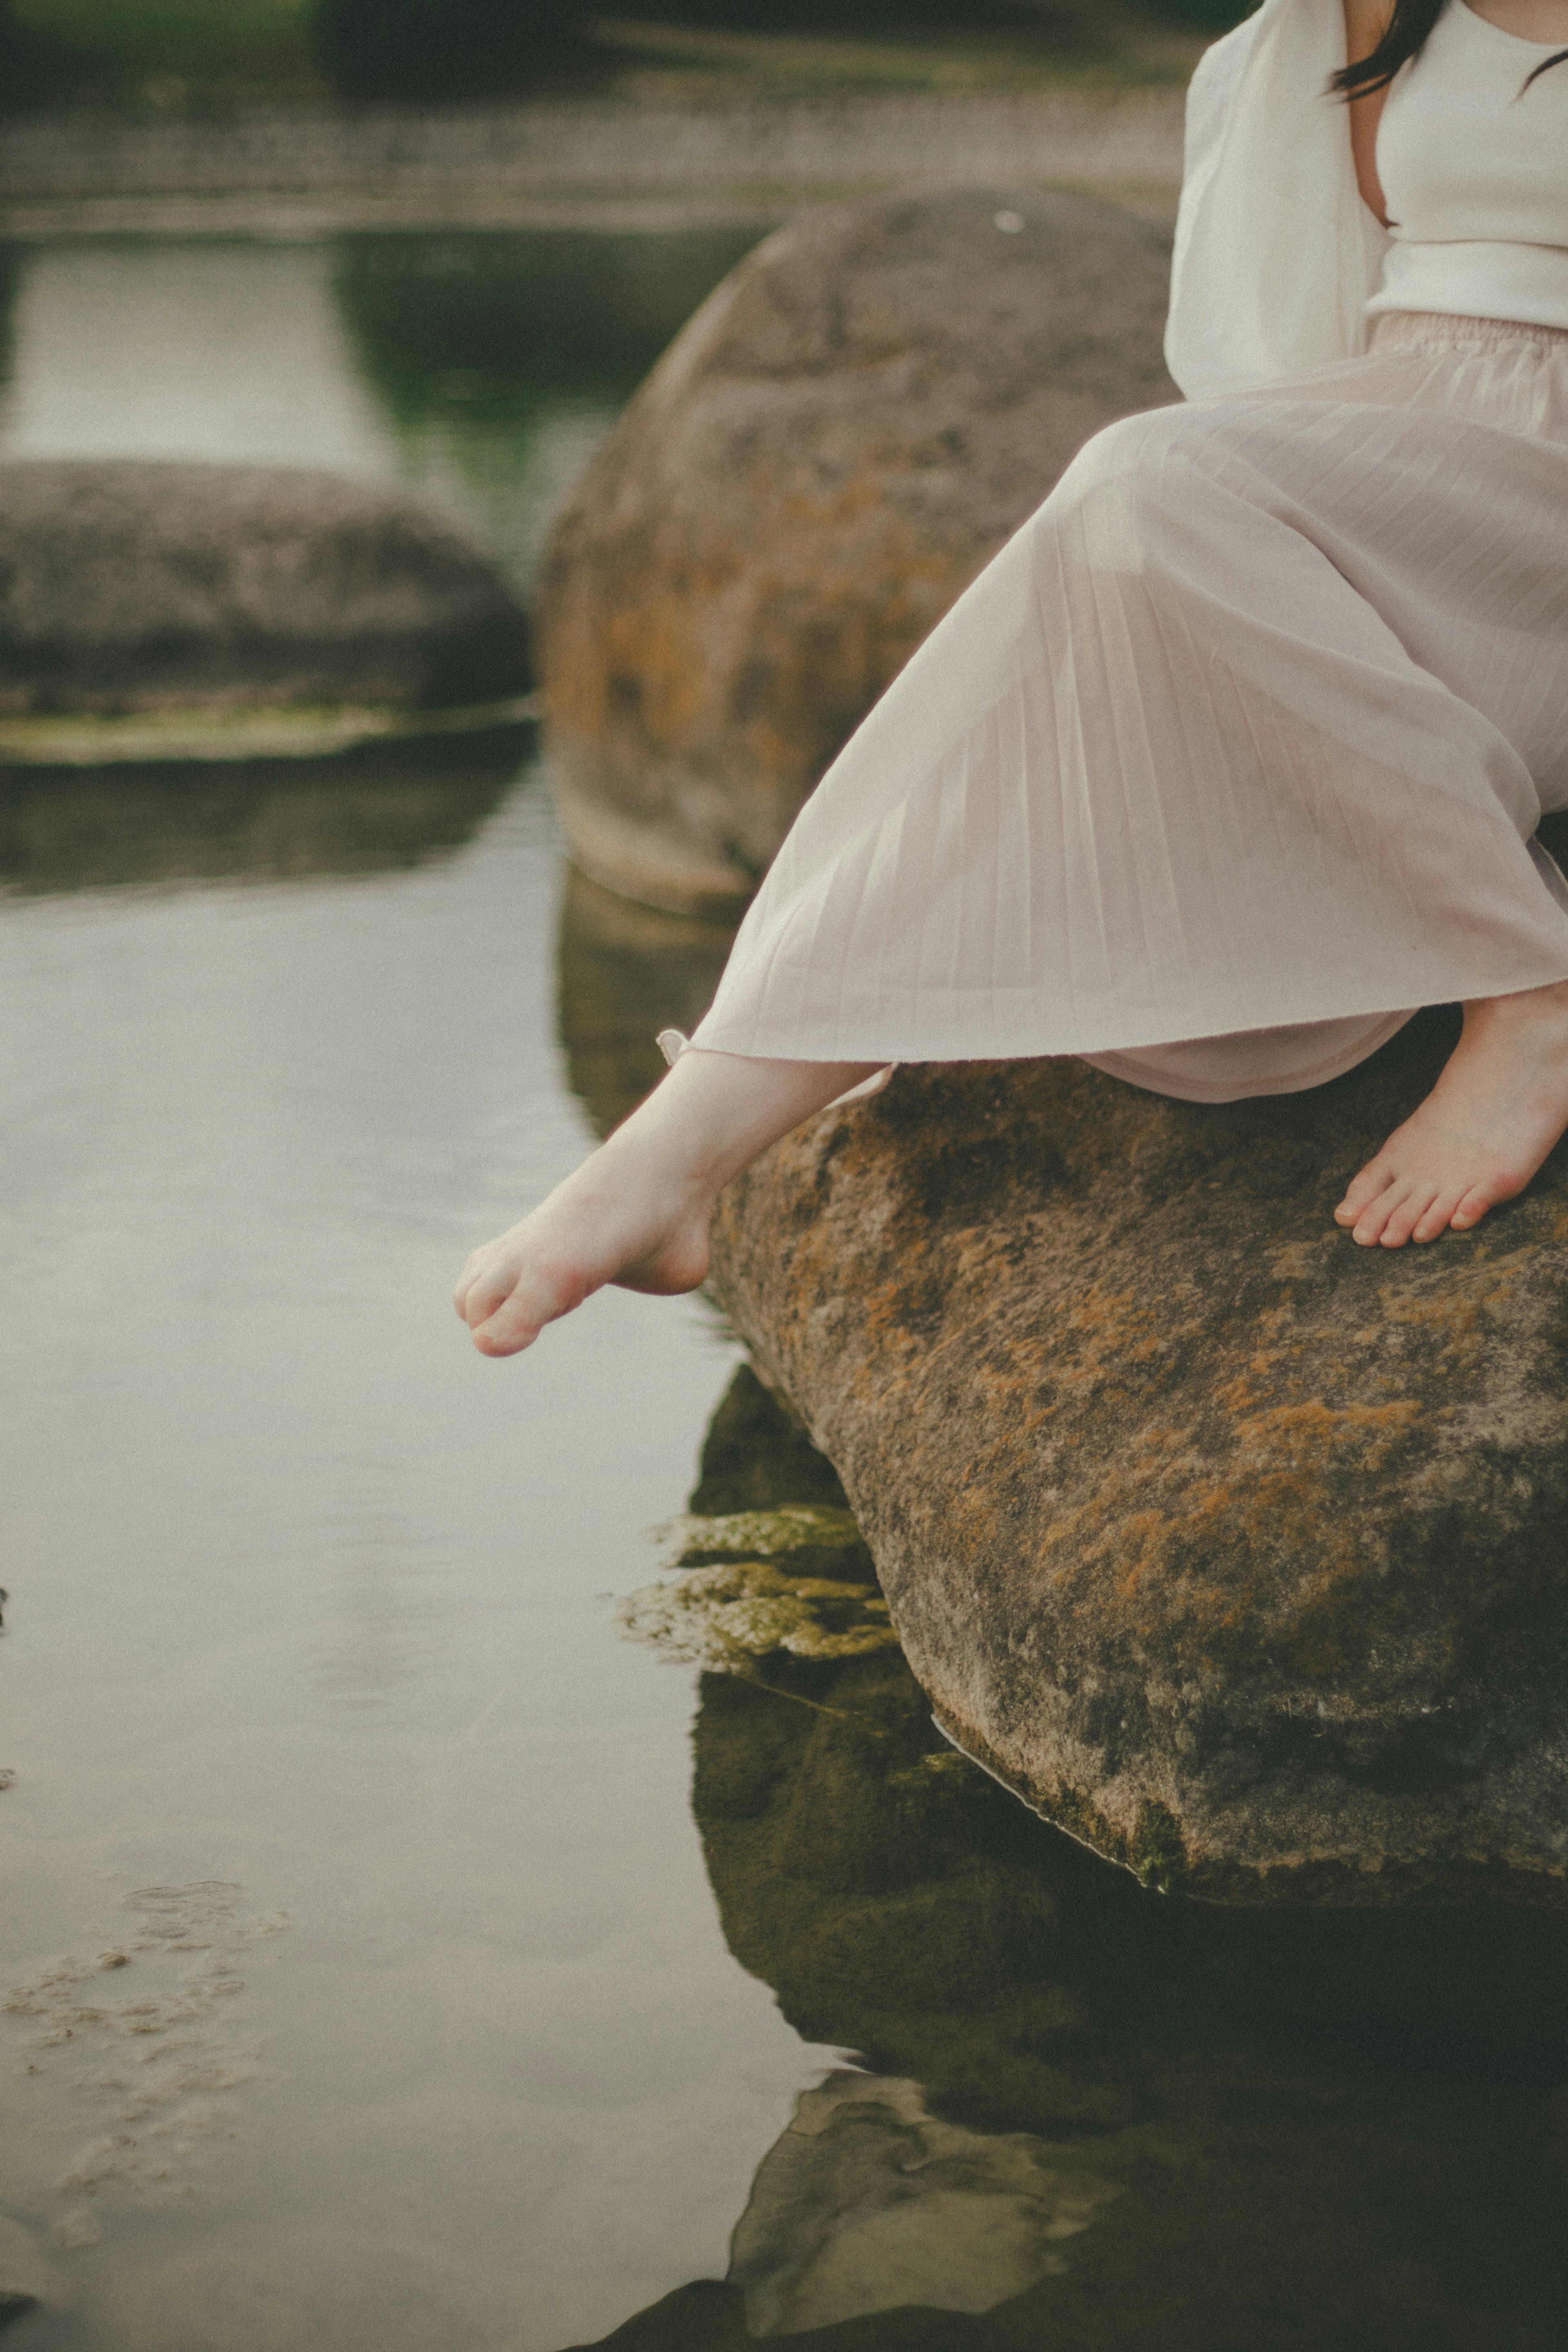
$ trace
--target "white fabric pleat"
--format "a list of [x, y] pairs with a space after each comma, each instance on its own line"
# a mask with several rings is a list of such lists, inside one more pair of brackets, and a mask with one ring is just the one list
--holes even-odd
[[1543, 809], [1568, 807], [1568, 338], [1464, 320], [1384, 320], [1372, 352], [1259, 391], [1153, 412], [1103, 431], [942, 622], [863, 723], [804, 808], [748, 913], [696, 1045], [758, 1056], [877, 1062], [1079, 1054], [1173, 1093], [1212, 1097], [1312, 1085], [1371, 1051], [1416, 1005], [1525, 989], [1568, 977], [1568, 913], [1556, 871], [1528, 845]]

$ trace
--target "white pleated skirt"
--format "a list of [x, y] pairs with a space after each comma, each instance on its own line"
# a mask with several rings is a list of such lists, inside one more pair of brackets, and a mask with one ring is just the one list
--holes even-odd
[[1568, 978], [1568, 886], [1532, 835], [1542, 813], [1568, 806], [1568, 333], [1493, 321], [1393, 314], [1379, 320], [1371, 353], [1292, 383], [1144, 414], [1100, 433], [912, 658], [801, 810], [745, 920], [695, 1046], [763, 1057], [883, 1063], [1073, 1055], [1167, 1095], [1216, 1101], [1321, 1084], [1366, 1056], [1421, 1005], [1510, 992]]

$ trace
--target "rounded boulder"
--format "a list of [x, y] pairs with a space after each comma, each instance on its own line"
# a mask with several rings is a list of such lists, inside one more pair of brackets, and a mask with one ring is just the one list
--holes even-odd
[[1176, 398], [1160, 353], [1170, 266], [1166, 234], [1113, 205], [1069, 194], [983, 187], [886, 198], [811, 213], [766, 241], [711, 296], [659, 362], [564, 510], [546, 564], [539, 602], [540, 658], [561, 811], [579, 861], [601, 884], [677, 913], [733, 914], [753, 892], [800, 804], [879, 694], [975, 575], [1041, 500], [1085, 439], [1113, 419]]

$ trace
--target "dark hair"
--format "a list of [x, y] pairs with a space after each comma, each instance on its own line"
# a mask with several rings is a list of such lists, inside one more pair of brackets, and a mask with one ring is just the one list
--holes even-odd
[[[1368, 56], [1331, 77], [1331, 87], [1350, 98], [1364, 96], [1387, 87], [1404, 64], [1417, 54], [1435, 27], [1448, 0], [1396, 0], [1392, 16], [1380, 42]], [[1568, 61], [1568, 48], [1544, 59], [1527, 77], [1519, 94], [1522, 96], [1537, 78], [1551, 68]]]

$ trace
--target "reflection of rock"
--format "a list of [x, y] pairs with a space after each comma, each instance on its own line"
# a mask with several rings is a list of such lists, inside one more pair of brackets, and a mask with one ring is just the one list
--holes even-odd
[[634, 906], [569, 866], [560, 918], [558, 953], [559, 1026], [572, 1089], [584, 1103], [601, 1135], [612, 1131], [656, 1084], [666, 1067], [654, 1038], [662, 1026], [694, 1029], [711, 1001], [734, 934], [727, 928], [662, 914]]
[[53, 892], [124, 883], [193, 877], [291, 878], [314, 874], [357, 874], [407, 867], [468, 840], [517, 773], [520, 739], [510, 734], [450, 746], [350, 754], [335, 761], [87, 771], [36, 770], [9, 773], [0, 784], [0, 883], [28, 892]]
[[555, 510], [645, 373], [698, 304], [755, 240], [752, 231], [719, 228], [629, 234], [521, 230], [349, 236], [337, 244], [336, 293], [366, 375], [400, 444], [403, 471], [451, 511], [527, 590]]
[[985, 562], [1039, 502], [1088, 434], [1113, 418], [1175, 396], [1159, 353], [1169, 266], [1162, 235], [1112, 205], [1064, 194], [973, 190], [890, 198], [810, 214], [765, 243], [701, 309], [632, 403], [567, 509], [542, 577], [541, 653], [563, 815], [583, 866], [629, 897], [685, 911], [734, 911], [753, 890], [806, 793], [883, 688]]
[[848, 1507], [837, 1472], [776, 1398], [769, 1394], [748, 1364], [738, 1367], [709, 1424], [701, 1454], [698, 1484], [689, 1504], [693, 1514], [714, 1515], [768, 1508], [792, 1502], [831, 1507]]
[[334, 289], [365, 370], [395, 422], [408, 425], [475, 412], [523, 423], [544, 403], [625, 400], [699, 303], [755, 241], [752, 232], [722, 227], [662, 233], [539, 230], [389, 234], [344, 238], [338, 247]]
[[[1568, 1930], [1540, 1911], [1237, 1912], [1155, 1900], [1035, 1819], [940, 1741], [908, 1669], [886, 1655], [831, 1666], [775, 1665], [775, 1687], [706, 1675], [695, 1732], [695, 1809], [727, 1942], [806, 2039], [856, 2051], [879, 2080], [856, 2086], [875, 2100], [898, 2082], [893, 2116], [872, 2118], [873, 2182], [916, 2082], [923, 2113], [966, 2135], [983, 2179], [1005, 2179], [1019, 2134], [1057, 2150], [1050, 2162], [1122, 2192], [1087, 2230], [1050, 2242], [1061, 2264], [987, 2313], [954, 2309], [968, 2233], [959, 2233], [944, 2309], [918, 2257], [904, 2272], [909, 2304], [809, 2329], [800, 2339], [832, 2352], [1038, 2352], [1045, 2345], [1131, 2352], [1541, 2352], [1559, 2339], [1568, 2060], [1562, 2040]], [[623, 2352], [740, 2352], [753, 2336], [741, 2287], [705, 2282], [676, 2292], [605, 2340]], [[777, 2149], [762, 2164], [768, 2244], [804, 2276], [835, 2209], [816, 2180], [787, 2220]], [[749, 1490], [763, 1503], [803, 1496], [797, 1435], [751, 1393]], [[736, 2237], [737, 2276], [758, 2243], [748, 2221]]]
[[984, 2313], [1065, 2268], [1057, 2245], [1082, 2231], [1121, 2192], [1030, 2134], [983, 2135], [929, 2116], [918, 2084], [841, 2071], [800, 2098], [791, 2126], [764, 2160], [733, 2242], [729, 2280], [745, 2290], [747, 2327], [755, 2338], [786, 2336], [911, 2305], [936, 2310]]
[[921, 2083], [926, 2112], [984, 2136], [1030, 2134], [1055, 2151], [1049, 2161], [1126, 2190], [1092, 2229], [1058, 2245], [1061, 2266], [984, 2318], [937, 2324], [928, 2271], [911, 2265], [905, 2309], [847, 2347], [1028, 2352], [1051, 2343], [1166, 2352], [1174, 2345], [1333, 2352], [1343, 2344], [1463, 2352], [1481, 2344], [1540, 2352], [1552, 2338], [1563, 2177], [1542, 2175], [1552, 2095], [1566, 2068], [1559, 2015], [1568, 1960], [1563, 1922], [1532, 1913], [1235, 1913], [1158, 1902], [1047, 1829], [936, 1740], [920, 1692], [896, 1658], [775, 1673], [777, 1692], [727, 1676], [704, 1677], [694, 1801], [727, 1942], [807, 2040], [854, 2049], [875, 2073]]
[[404, 709], [483, 704], [522, 693], [528, 682], [528, 622], [497, 572], [447, 526], [400, 492], [310, 469], [121, 460], [12, 460], [0, 470], [0, 710], [12, 714], [113, 713], [263, 706], [369, 705]]
[[1568, 1583], [1560, 1571], [1568, 1490], [1561, 1335], [1568, 1307], [1568, 1160], [1471, 1237], [1390, 1257], [1356, 1250], [1329, 1216], [1343, 1181], [1428, 1087], [1452, 1038], [1448, 1015], [1428, 1013], [1350, 1076], [1308, 1095], [1202, 1107], [1146, 1095], [1070, 1061], [902, 1070], [879, 1097], [803, 1128], [726, 1190], [716, 1225], [716, 1290], [838, 1467], [872, 1548], [910, 1662], [954, 1736], [1044, 1811], [1155, 1883], [1228, 1901], [1375, 1904], [1493, 1895], [1560, 1905], [1568, 1892]]

